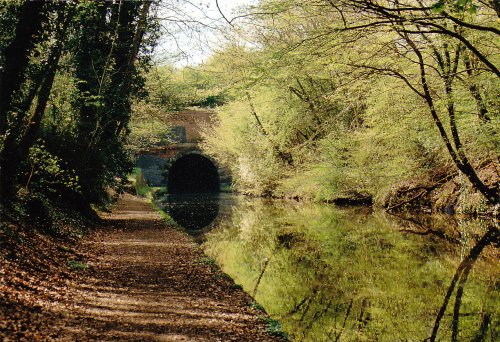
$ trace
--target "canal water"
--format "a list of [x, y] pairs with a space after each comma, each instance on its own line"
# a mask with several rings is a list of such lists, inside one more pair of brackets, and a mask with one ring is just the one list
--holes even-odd
[[398, 217], [365, 208], [341, 208], [327, 204], [318, 204], [221, 194], [198, 196], [188, 195], [168, 196], [159, 204], [173, 219], [195, 237], [210, 257], [267, 311], [272, 318], [280, 321], [283, 330], [292, 341], [412, 341], [435, 340], [500, 341], [500, 251], [498, 226], [493, 221], [462, 220], [447, 216]]

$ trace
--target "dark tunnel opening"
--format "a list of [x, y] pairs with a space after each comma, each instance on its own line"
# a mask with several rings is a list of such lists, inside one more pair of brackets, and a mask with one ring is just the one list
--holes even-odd
[[172, 194], [189, 193], [216, 193], [220, 191], [220, 180], [217, 168], [209, 159], [201, 155], [195, 154], [188, 154], [175, 161], [169, 170], [167, 184], [168, 192]]

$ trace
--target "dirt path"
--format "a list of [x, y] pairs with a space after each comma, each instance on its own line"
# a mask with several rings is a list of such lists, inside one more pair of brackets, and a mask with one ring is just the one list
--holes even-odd
[[82, 242], [79, 250], [87, 254], [90, 266], [81, 272], [80, 280], [69, 289], [71, 295], [65, 307], [70, 309], [63, 314], [64, 318], [57, 323], [58, 337], [68, 340], [132, 340], [181, 341], [275, 341], [275, 338], [266, 333], [265, 314], [250, 307], [252, 299], [205, 258], [201, 250], [188, 235], [165, 224], [158, 213], [153, 210], [147, 201], [126, 195], [118, 201], [111, 214], [103, 215], [108, 227], [94, 233]]

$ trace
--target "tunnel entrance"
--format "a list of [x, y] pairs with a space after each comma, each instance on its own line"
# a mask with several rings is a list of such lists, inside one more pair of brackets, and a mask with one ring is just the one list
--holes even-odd
[[176, 160], [170, 168], [168, 174], [168, 179], [167, 184], [169, 193], [173, 194], [188, 193], [216, 193], [220, 191], [220, 181], [217, 167], [207, 158], [198, 154], [188, 154]]

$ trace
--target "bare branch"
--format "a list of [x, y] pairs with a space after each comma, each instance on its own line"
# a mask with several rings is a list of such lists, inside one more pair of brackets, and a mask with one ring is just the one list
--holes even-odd
[[234, 27], [234, 26], [231, 21], [226, 18], [226, 16], [225, 16], [220, 8], [218, 1], [219, 0], [215, 0], [216, 6], [223, 19], [232, 27]]
[[425, 98], [425, 95], [414, 86], [409, 80], [407, 76], [395, 70], [388, 68], [384, 68], [376, 67], [368, 65], [350, 64], [349, 65], [349, 66], [368, 69], [379, 72], [381, 74], [398, 78], [404, 81], [412, 91], [413, 91], [418, 95], [423, 98]]

